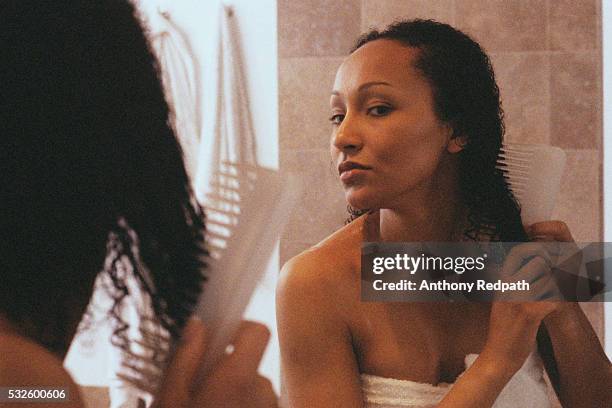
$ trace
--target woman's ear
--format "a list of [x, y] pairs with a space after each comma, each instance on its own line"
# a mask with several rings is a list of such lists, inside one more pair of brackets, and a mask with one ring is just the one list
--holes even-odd
[[463, 150], [463, 149], [467, 144], [468, 140], [467, 136], [463, 135], [462, 132], [458, 131], [452, 124], [446, 124], [449, 133], [448, 136], [449, 138], [447, 146], [447, 151], [452, 154], [458, 153]]
[[447, 151], [450, 153], [458, 153], [463, 150], [467, 143], [467, 137], [463, 136], [453, 135], [455, 136], [452, 136], [448, 143], [447, 147]]

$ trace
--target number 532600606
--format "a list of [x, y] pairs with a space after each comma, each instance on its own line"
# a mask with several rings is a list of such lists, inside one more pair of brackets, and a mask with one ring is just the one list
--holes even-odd
[[67, 401], [68, 397], [68, 393], [66, 389], [62, 388], [43, 388], [29, 387], [25, 388], [3, 387], [0, 390], [0, 402], [16, 401], [55, 401], [53, 402], [62, 401]]

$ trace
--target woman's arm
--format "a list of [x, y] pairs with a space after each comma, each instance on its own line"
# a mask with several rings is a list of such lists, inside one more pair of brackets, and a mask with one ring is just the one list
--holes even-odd
[[480, 408], [491, 407], [500, 393], [511, 378], [522, 366], [527, 357], [535, 347], [536, 335], [542, 319], [556, 309], [556, 304], [551, 302], [530, 302], [526, 303], [510, 302], [497, 302], [492, 305], [488, 338], [484, 349], [474, 363], [457, 381], [453, 387], [437, 407], [440, 408]]
[[346, 284], [342, 285], [334, 275], [319, 271], [326, 268], [321, 263], [303, 256], [291, 260], [283, 269], [277, 291], [277, 317], [281, 354], [283, 382], [290, 408], [302, 408], [363, 407], [363, 402], [358, 365], [353, 351], [350, 332], [345, 320], [343, 309], [347, 304], [344, 297]]
[[516, 371], [511, 365], [504, 365], [493, 356], [483, 352], [476, 360], [472, 366], [458, 379], [451, 390], [440, 403], [437, 408], [478, 408], [491, 407], [507, 383], [512, 377]]
[[[440, 408], [478, 408], [491, 407], [507, 383], [522, 366], [530, 353], [534, 350], [539, 326], [544, 318], [559, 309], [559, 303], [546, 301], [527, 302], [503, 301], [503, 297], [492, 304], [487, 341], [483, 350], [475, 362], [457, 381], [451, 390], [440, 403]], [[547, 293], [554, 284], [549, 272], [550, 268], [549, 257], [539, 244], [525, 243], [514, 247], [504, 262], [502, 274], [515, 280], [523, 278], [531, 283], [532, 295]]]
[[[602, 406], [612, 406], [612, 367], [590, 323], [577, 303], [563, 303], [559, 309], [545, 318], [544, 323], [553, 351], [556, 368], [557, 393], [563, 406], [572, 408]], [[560, 221], [551, 221], [531, 225], [526, 230], [531, 239], [541, 241], [573, 242], [573, 238], [569, 229], [566, 224]]]
[[558, 371], [559, 390], [558, 395], [563, 406], [570, 408], [587, 407], [612, 406], [612, 367], [594, 331], [579, 305], [575, 303], [566, 303], [557, 311], [548, 316], [544, 322], [550, 338]]

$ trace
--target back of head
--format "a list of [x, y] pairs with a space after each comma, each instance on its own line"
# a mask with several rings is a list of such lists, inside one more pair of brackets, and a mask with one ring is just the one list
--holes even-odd
[[420, 54], [415, 66], [431, 84], [434, 95], [434, 109], [439, 119], [452, 127], [455, 137], [460, 137], [464, 145], [460, 154], [460, 179], [462, 198], [468, 207], [472, 230], [467, 232], [472, 239], [483, 233], [508, 241], [523, 240], [525, 236], [521, 225], [518, 205], [501, 174], [495, 167], [497, 157], [504, 135], [504, 119], [499, 92], [490, 59], [478, 43], [467, 35], [449, 25], [430, 20], [417, 19], [397, 22], [380, 31], [373, 30], [363, 35], [358, 41], [353, 51], [369, 42], [381, 39], [389, 39], [419, 50]]
[[[0, 298], [0, 312], [12, 320], [40, 332], [75, 318], [68, 313], [81, 309], [88, 300], [96, 274], [102, 269], [109, 233], [114, 232], [125, 242], [124, 248], [131, 258], [127, 224], [138, 234], [140, 256], [151, 271], [155, 287], [146, 288], [157, 296], [155, 307], [164, 325], [172, 331], [182, 325], [199, 292], [202, 221], [198, 207], [194, 205], [179, 146], [169, 125], [169, 111], [159, 79], [158, 67], [132, 6], [126, 1], [113, 0], [47, 1], [9, 0], [0, 5], [0, 38], [3, 55], [1, 66], [0, 175], [2, 240]], [[127, 294], [119, 276], [113, 276], [117, 301]]]

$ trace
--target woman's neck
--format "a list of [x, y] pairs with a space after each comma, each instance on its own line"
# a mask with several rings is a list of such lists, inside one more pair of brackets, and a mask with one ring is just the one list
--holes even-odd
[[402, 204], [391, 208], [380, 209], [380, 239], [389, 242], [446, 242], [458, 240], [465, 226], [467, 217], [467, 210], [460, 197], [458, 189], [455, 184], [444, 188], [430, 188], [427, 193], [414, 191], [410, 192], [408, 199], [402, 200]]

